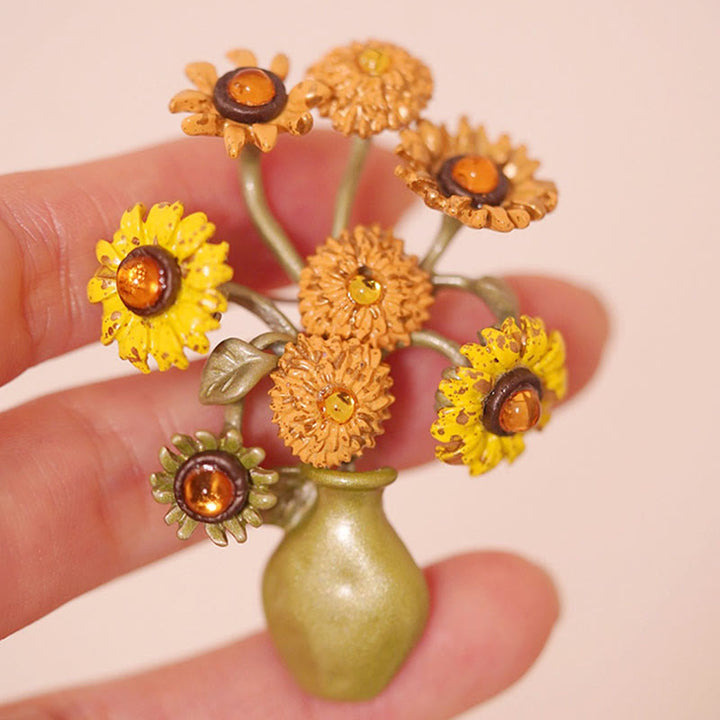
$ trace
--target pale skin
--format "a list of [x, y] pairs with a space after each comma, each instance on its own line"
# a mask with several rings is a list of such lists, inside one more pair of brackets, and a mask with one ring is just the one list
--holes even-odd
[[[166, 430], [219, 429], [221, 412], [197, 404], [198, 367], [188, 370], [129, 377], [49, 395], [0, 415], [0, 467], [13, 467], [0, 484], [0, 638], [14, 632], [81, 593], [185, 547], [162, 521], [164, 509], [152, 500], [147, 477], [157, 466], [157, 450], [168, 441]], [[307, 696], [292, 682], [263, 632], [209, 654], [143, 674], [32, 698], [0, 708], [0, 717], [145, 719], [238, 716], [237, 677], [243, 677], [242, 718], [446, 719], [499, 693], [526, 672], [542, 649], [558, 616], [558, 595], [547, 573], [521, 557], [495, 552], [473, 552], [441, 562], [426, 570], [432, 599], [431, 617], [422, 640], [390, 686], [378, 698], [363, 704], [332, 703]], [[110, 239], [123, 210], [140, 201], [146, 204], [181, 199], [188, 212], [203, 210], [218, 227], [216, 237], [230, 242], [236, 281], [264, 291], [286, 284], [282, 273], [253, 230], [238, 191], [235, 167], [216, 140], [194, 138], [87, 165], [0, 177], [0, 322], [4, 340], [0, 354], [0, 383], [6, 383], [29, 367], [98, 339], [101, 309], [85, 301], [85, 285], [95, 269], [94, 246], [98, 238]], [[265, 159], [269, 203], [304, 257], [324, 239], [331, 224], [333, 192], [342, 173], [346, 149], [341, 137], [316, 131], [306, 138], [284, 142]], [[606, 313], [590, 292], [558, 279], [519, 275], [508, 279], [520, 297], [522, 312], [543, 317], [548, 327], [561, 329], [567, 341], [571, 396], [586, 384], [597, 367], [608, 330]], [[396, 400], [391, 421], [365, 466], [409, 467], [432, 460], [434, 442], [428, 431], [433, 417], [433, 391], [446, 361], [427, 350], [411, 349], [392, 358]], [[358, 194], [353, 221], [391, 226], [415, 199], [392, 174], [395, 158], [380, 150], [372, 152]], [[478, 301], [453, 290], [439, 294], [428, 326], [459, 342], [471, 341], [493, 319]], [[261, 394], [246, 415], [246, 438], [268, 450], [267, 466], [290, 459], [268, 420], [267, 402]], [[456, 242], [487, 242], [490, 231], [467, 231]], [[49, 487], [54, 502], [27, 506], [27, 498], [45, 496]], [[65, 522], [82, 505], [85, 513], [82, 524]], [[42, 435], [42, 450], [35, 454], [26, 451]], [[451, 469], [453, 482], [479, 482], [474, 478], [457, 477]], [[137, 423], [136, 405], [143, 405], [143, 425]]]

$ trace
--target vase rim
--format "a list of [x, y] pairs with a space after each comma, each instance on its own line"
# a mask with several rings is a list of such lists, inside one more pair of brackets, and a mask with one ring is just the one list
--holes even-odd
[[383, 467], [375, 470], [359, 472], [355, 471], [345, 471], [337, 469], [320, 468], [303, 464], [302, 469], [302, 474], [319, 486], [332, 488], [352, 490], [369, 490], [382, 488], [392, 483], [397, 477], [397, 470], [390, 467]]

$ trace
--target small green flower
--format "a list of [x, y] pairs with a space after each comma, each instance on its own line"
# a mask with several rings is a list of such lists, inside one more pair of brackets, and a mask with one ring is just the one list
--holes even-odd
[[178, 523], [177, 537], [187, 540], [198, 525], [203, 524], [208, 537], [218, 546], [228, 545], [228, 533], [241, 543], [247, 539], [246, 524], [259, 528], [263, 522], [261, 511], [274, 507], [278, 497], [269, 489], [278, 479], [278, 473], [258, 467], [266, 455], [260, 447], [244, 448], [239, 430], [227, 429], [218, 437], [207, 431], [197, 431], [194, 437], [178, 434], [171, 439], [177, 453], [163, 446], [158, 456], [164, 471], [152, 473], [150, 479], [154, 500], [172, 505], [164, 518], [167, 524]]

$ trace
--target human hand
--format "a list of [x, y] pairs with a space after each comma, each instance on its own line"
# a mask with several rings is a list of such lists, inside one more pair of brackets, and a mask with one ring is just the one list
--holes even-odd
[[[168, 441], [165, 428], [214, 428], [221, 420], [217, 409], [197, 404], [198, 367], [190, 370], [129, 377], [50, 395], [0, 415], [0, 466], [7, 469], [0, 485], [0, 636], [5, 636], [79, 594], [183, 547], [160, 520], [164, 510], [153, 502], [146, 478], [157, 465], [157, 450]], [[520, 677], [540, 652], [557, 616], [557, 596], [545, 572], [518, 557], [496, 553], [474, 553], [439, 563], [428, 570], [432, 609], [424, 637], [392, 683], [378, 698], [363, 704], [337, 704], [305, 696], [284, 670], [264, 632], [199, 658], [137, 676], [52, 694], [0, 709], [0, 717], [19, 718], [35, 709], [39, 716], [138, 718], [248, 717], [447, 718], [492, 696]], [[7, 382], [28, 367], [94, 340], [99, 334], [99, 308], [86, 302], [85, 287], [95, 268], [94, 242], [110, 236], [122, 211], [134, 203], [181, 199], [188, 211], [203, 210], [218, 227], [217, 238], [230, 241], [236, 281], [264, 290], [284, 284], [282, 272], [256, 235], [243, 208], [233, 166], [213, 140], [192, 139], [76, 168], [15, 175], [0, 179], [0, 323], [5, 330], [5, 351], [0, 354], [0, 382]], [[334, 191], [344, 166], [343, 140], [319, 131], [265, 158], [269, 201], [304, 256], [326, 238]], [[407, 349], [390, 358], [395, 378], [393, 416], [371, 457], [374, 465], [406, 467], [432, 459], [433, 392], [446, 361], [420, 349]], [[605, 313], [591, 294], [561, 281], [534, 277], [509, 278], [526, 313], [541, 316], [566, 336], [571, 395], [587, 382], [598, 362], [607, 329]], [[369, 162], [356, 202], [356, 221], [392, 224], [412, 198], [392, 176], [394, 158], [378, 150]], [[494, 320], [476, 298], [450, 291], [439, 294], [428, 326], [462, 343]], [[267, 403], [251, 403], [246, 418], [248, 442], [268, 449], [267, 467], [289, 459], [268, 419]], [[27, 452], [42, 435], [45, 452], [37, 455]], [[26, 498], [46, 495], [52, 501], [28, 504]], [[242, 678], [242, 705], [238, 705], [237, 678]], [[68, 523], [81, 507], [83, 523]]]

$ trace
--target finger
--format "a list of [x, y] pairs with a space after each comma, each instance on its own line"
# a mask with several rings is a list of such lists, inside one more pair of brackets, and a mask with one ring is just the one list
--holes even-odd
[[497, 553], [475, 553], [452, 559], [429, 568], [427, 575], [431, 596], [431, 615], [421, 642], [387, 689], [372, 701], [360, 703], [335, 703], [308, 696], [298, 688], [280, 663], [266, 634], [257, 635], [224, 649], [149, 673], [104, 684], [60, 692], [0, 710], [0, 718], [20, 717], [33, 711], [52, 717], [172, 718], [234, 717], [238, 707], [238, 678], [242, 678], [242, 714], [246, 719], [280, 717], [290, 720], [312, 717], [321, 720], [385, 720], [449, 718], [497, 694], [520, 677], [540, 653], [558, 616], [558, 601], [552, 582], [542, 570], [515, 556]]
[[[25, 173], [0, 177], [0, 319], [6, 345], [14, 349], [0, 358], [0, 385], [37, 362], [100, 338], [100, 310], [86, 301], [86, 285], [96, 268], [94, 250], [97, 239], [110, 239], [124, 210], [140, 201], [148, 205], [163, 201], [182, 201], [187, 212], [204, 211], [217, 227], [216, 238], [231, 242], [230, 260], [236, 271], [235, 280], [262, 289], [288, 282], [277, 262], [258, 238], [241, 199], [235, 163], [227, 158], [220, 142], [193, 138], [90, 164], [56, 170]], [[337, 134], [318, 131], [304, 138], [293, 138], [263, 159], [269, 203], [303, 256], [326, 237], [330, 229], [334, 193], [345, 165], [347, 142]], [[412, 201], [412, 194], [401, 191], [392, 171], [396, 161], [390, 152], [376, 148], [370, 158], [359, 189], [353, 221], [392, 224]]]
[[[15, 588], [15, 593], [0, 595], [0, 636], [5, 635], [71, 598], [114, 577], [183, 547], [161, 520], [165, 510], [151, 499], [147, 476], [158, 468], [157, 453], [174, 433], [217, 428], [220, 422], [219, 410], [200, 406], [197, 401], [197, 370], [126, 378], [48, 396], [0, 416], [0, 467], [9, 469], [0, 488], [0, 586]], [[412, 349], [399, 352], [393, 369], [397, 399], [377, 448], [361, 459], [368, 468], [386, 465], [401, 468], [431, 460], [435, 443], [428, 430], [434, 418], [434, 390], [446, 361], [426, 350]], [[574, 307], [579, 314], [564, 319], [571, 375], [578, 362], [596, 364], [606, 330], [604, 311], [590, 293], [560, 281], [532, 282], [528, 291], [520, 278], [516, 283], [540, 311], [543, 302]], [[265, 386], [258, 387], [249, 398], [244, 432], [246, 445], [257, 445], [269, 452], [265, 467], [296, 463], [278, 438], [276, 426], [271, 423]], [[475, 299], [453, 292], [439, 298], [432, 324], [457, 338], [472, 338], [477, 328], [489, 323]], [[576, 355], [575, 343], [585, 343], [582, 355]], [[550, 328], [556, 323], [552, 314], [544, 314]]]

